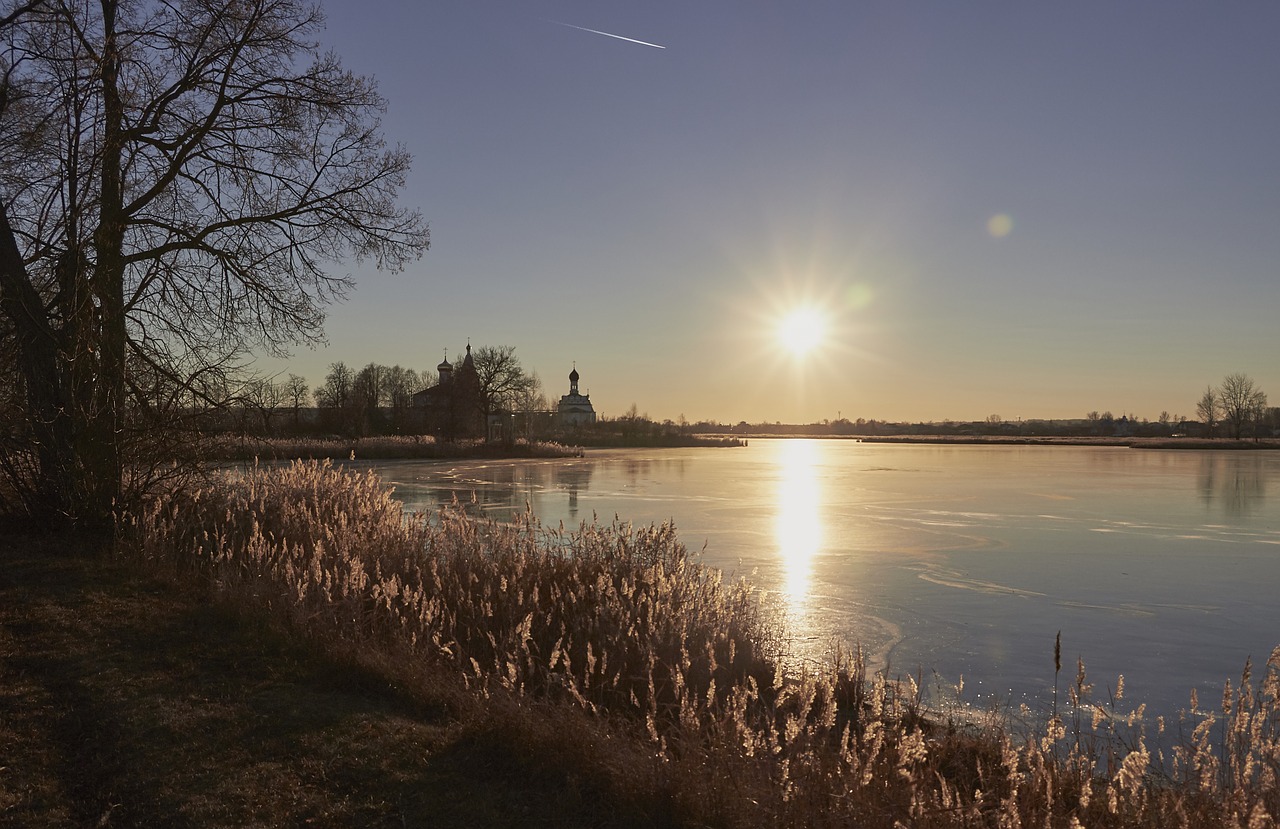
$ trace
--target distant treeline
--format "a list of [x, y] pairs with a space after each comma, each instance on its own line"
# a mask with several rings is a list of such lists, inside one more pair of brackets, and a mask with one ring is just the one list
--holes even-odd
[[1111, 411], [1091, 411], [1080, 419], [1007, 419], [993, 413], [980, 421], [902, 422], [842, 418], [806, 424], [758, 423], [740, 422], [733, 426], [701, 421], [689, 427], [691, 431], [740, 435], [794, 435], [871, 437], [926, 436], [979, 437], [1014, 439], [1027, 438], [1090, 438], [1094, 439], [1163, 438], [1175, 439], [1228, 437], [1236, 441], [1250, 440], [1257, 441], [1280, 436], [1280, 407], [1269, 407], [1266, 393], [1246, 374], [1234, 373], [1226, 376], [1219, 386], [1207, 388], [1195, 404], [1196, 420], [1163, 410], [1154, 421], [1128, 412], [1115, 417]]
[[[843, 419], [802, 424], [787, 424], [776, 422], [739, 423], [731, 425], [709, 422], [699, 422], [688, 427], [692, 433], [721, 434], [740, 436], [828, 436], [851, 437], [938, 436], [1009, 438], [1165, 438], [1169, 439], [1227, 437], [1216, 425], [1212, 428], [1198, 421], [1184, 420], [1165, 423], [1121, 416], [1117, 418], [1047, 420], [904, 422], [859, 419], [852, 421]], [[1280, 410], [1270, 409], [1267, 419], [1261, 422], [1257, 430], [1245, 429], [1240, 439], [1262, 439], [1280, 435]]]
[[[488, 411], [511, 421], [498, 431], [505, 436], [586, 446], [660, 446], [705, 445], [705, 436], [827, 436], [860, 437], [926, 436], [1011, 438], [1230, 438], [1253, 441], [1280, 436], [1280, 407], [1267, 406], [1267, 397], [1246, 374], [1229, 374], [1218, 387], [1209, 387], [1195, 403], [1195, 418], [1163, 411], [1153, 420], [1130, 412], [1090, 411], [1078, 419], [1007, 419], [994, 413], [977, 422], [956, 420], [903, 422], [861, 418], [840, 418], [812, 423], [687, 421], [683, 415], [677, 420], [653, 420], [633, 405], [620, 417], [601, 416], [596, 423], [570, 426], [559, 423], [535, 373], [524, 373], [510, 346], [476, 350]], [[412, 391], [435, 381], [434, 374], [372, 364], [356, 372], [337, 362], [313, 398], [304, 379], [291, 374], [284, 384], [261, 380], [247, 387], [236, 406], [223, 410], [213, 430], [268, 437], [337, 435], [361, 436], [430, 434], [431, 430], [413, 405]]]
[[936, 436], [1011, 438], [1034, 437], [1058, 438], [1075, 437], [1101, 438], [1158, 437], [1170, 438], [1183, 436], [1208, 437], [1207, 429], [1198, 422], [1185, 420], [1164, 422], [1133, 418], [1126, 415], [1115, 418], [1108, 415], [1097, 418], [1006, 420], [994, 417], [981, 421], [963, 421], [899, 422], [859, 418], [855, 420], [841, 419], [802, 424], [791, 424], [763, 422], [751, 423], [744, 421], [731, 425], [715, 423], [697, 423], [690, 427], [691, 431], [737, 435], [832, 436], [855, 437]]

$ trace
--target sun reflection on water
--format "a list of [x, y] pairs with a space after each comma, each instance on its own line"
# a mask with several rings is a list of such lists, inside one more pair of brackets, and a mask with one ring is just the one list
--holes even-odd
[[821, 546], [823, 534], [821, 507], [822, 493], [816, 468], [817, 453], [813, 442], [808, 440], [789, 440], [781, 443], [778, 461], [780, 472], [775, 529], [783, 578], [783, 590], [790, 614], [797, 620], [805, 615], [809, 596], [813, 561]]

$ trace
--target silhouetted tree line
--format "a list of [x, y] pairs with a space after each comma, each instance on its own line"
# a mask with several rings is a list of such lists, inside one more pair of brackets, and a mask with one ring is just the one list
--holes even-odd
[[[653, 420], [634, 403], [621, 416], [602, 415], [595, 424], [567, 427], [558, 425], [536, 372], [526, 374], [510, 346], [477, 348], [475, 361], [484, 391], [483, 412], [511, 418], [505, 433], [592, 446], [696, 445], [699, 436], [724, 435], [845, 436], [850, 437], [935, 436], [1011, 438], [1060, 437], [1138, 438], [1221, 437], [1262, 439], [1280, 434], [1280, 408], [1267, 406], [1267, 397], [1246, 374], [1229, 374], [1218, 387], [1209, 387], [1196, 404], [1195, 419], [1163, 411], [1153, 420], [1130, 412], [1090, 411], [1078, 419], [1006, 419], [994, 413], [978, 421], [904, 422], [840, 418], [800, 424], [765, 422], [727, 424], [709, 420], [690, 422], [682, 414], [676, 419]], [[240, 398], [239, 419], [223, 423], [253, 434], [273, 435], [334, 433], [352, 436], [430, 432], [412, 406], [412, 394], [436, 382], [435, 372], [370, 364], [356, 372], [340, 362], [332, 364], [323, 384], [314, 390], [314, 407], [304, 379], [292, 374], [283, 381], [255, 381], [246, 386]]]
[[332, 363], [321, 384], [312, 389], [304, 378], [292, 373], [284, 379], [256, 378], [242, 385], [234, 403], [212, 429], [264, 436], [335, 434], [351, 437], [403, 434], [431, 434], [444, 439], [476, 438], [497, 435], [503, 438], [536, 436], [551, 431], [547, 400], [536, 372], [524, 370], [513, 346], [468, 348], [469, 370], [464, 373], [462, 360], [452, 373], [450, 393], [436, 396], [430, 407], [414, 397], [442, 381], [436, 370], [370, 363], [357, 370], [340, 361]]
[[800, 424], [740, 421], [734, 425], [702, 420], [682, 428], [694, 434], [879, 437], [901, 436], [980, 437], [1007, 438], [1030, 437], [1174, 438], [1183, 437], [1209, 438], [1223, 436], [1239, 440], [1247, 438], [1258, 439], [1280, 436], [1280, 408], [1267, 406], [1267, 396], [1247, 374], [1229, 374], [1219, 386], [1208, 388], [1196, 404], [1196, 421], [1164, 410], [1153, 420], [1130, 413], [1115, 414], [1111, 411], [1090, 411], [1081, 419], [1006, 419], [994, 413], [979, 421], [897, 422], [859, 418], [852, 420], [845, 418]]

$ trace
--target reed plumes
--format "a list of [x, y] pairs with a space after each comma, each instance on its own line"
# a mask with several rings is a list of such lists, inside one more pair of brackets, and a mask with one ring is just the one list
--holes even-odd
[[217, 590], [250, 595], [280, 611], [297, 627], [321, 639], [336, 636], [367, 646], [393, 642], [425, 660], [452, 665], [472, 683], [521, 693], [564, 695], [587, 707], [636, 713], [657, 723], [675, 720], [682, 706], [712, 704], [750, 675], [767, 682], [780, 647], [746, 582], [725, 583], [718, 572], [693, 562], [669, 525], [633, 528], [620, 522], [573, 531], [544, 528], [529, 514], [512, 525], [470, 518], [458, 504], [430, 517], [406, 515], [373, 475], [345, 472], [323, 462], [297, 463], [283, 469], [254, 468], [219, 487], [153, 507], [130, 521], [129, 535], [139, 556], [171, 566], [198, 569]]
[[198, 447], [198, 456], [205, 461], [232, 461], [314, 459], [346, 459], [353, 456], [360, 459], [438, 459], [504, 457], [539, 458], [580, 457], [583, 449], [554, 442], [520, 438], [510, 442], [488, 442], [481, 440], [438, 441], [430, 435], [394, 435], [357, 438], [319, 437], [272, 438], [223, 435], [206, 438]]
[[[1141, 707], [1124, 712], [1121, 681], [1107, 705], [1096, 704], [1081, 660], [1063, 712], [1056, 707], [1041, 734], [1015, 735], [996, 716], [977, 726], [923, 713], [917, 683], [867, 675], [860, 652], [836, 650], [822, 666], [789, 661], [777, 620], [745, 581], [727, 581], [689, 555], [670, 525], [637, 528], [618, 521], [571, 530], [542, 527], [531, 514], [509, 525], [475, 519], [456, 505], [429, 517], [405, 514], [376, 477], [300, 461], [286, 468], [255, 468], [211, 488], [157, 503], [123, 523], [124, 549], [156, 565], [203, 578], [212, 590], [266, 608], [297, 630], [332, 649], [384, 654], [383, 669], [406, 683], [422, 670], [445, 671], [478, 693], [512, 701], [533, 716], [561, 703], [628, 738], [630, 767], [663, 805], [649, 811], [672, 823], [726, 826], [1272, 826], [1280, 810], [1276, 781], [1280, 758], [1280, 650], [1272, 654], [1258, 685], [1249, 673], [1224, 696], [1221, 717], [1195, 708], [1186, 714], [1190, 737], [1167, 755], [1151, 750]], [[1061, 639], [1055, 642], [1055, 684], [1061, 658]]]

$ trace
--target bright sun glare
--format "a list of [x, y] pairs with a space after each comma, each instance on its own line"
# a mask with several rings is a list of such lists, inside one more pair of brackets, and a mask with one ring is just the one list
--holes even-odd
[[799, 307], [791, 310], [779, 320], [777, 334], [780, 345], [784, 348], [799, 355], [807, 354], [822, 343], [826, 335], [827, 319], [821, 311], [813, 307]]

